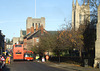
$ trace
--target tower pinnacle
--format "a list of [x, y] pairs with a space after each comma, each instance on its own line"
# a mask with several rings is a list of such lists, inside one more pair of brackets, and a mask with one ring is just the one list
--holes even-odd
[[83, 5], [84, 3], [85, 5], [85, 0], [84, 1]]
[[76, 0], [76, 7], [80, 6], [79, 5], [78, 0]]
[[72, 5], [74, 5], [74, 0], [73, 0]]
[[74, 2], [74, 0], [73, 0], [73, 4]]
[[78, 0], [76, 0], [76, 3], [78, 3]]
[[88, 1], [87, 3], [89, 4], [89, 0]]

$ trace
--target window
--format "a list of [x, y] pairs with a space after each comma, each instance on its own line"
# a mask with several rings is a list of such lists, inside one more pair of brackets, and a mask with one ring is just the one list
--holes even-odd
[[34, 26], [34, 23], [31, 25]]
[[36, 26], [37, 28], [37, 24], [36, 22]]
[[39, 42], [39, 38], [38, 39], [37, 37], [36, 42]]
[[33, 57], [33, 54], [29, 54], [25, 53], [24, 56], [27, 57]]
[[86, 20], [86, 15], [84, 15], [84, 23]]
[[39, 28], [40, 26], [40, 22], [38, 26]]
[[18, 54], [22, 54], [20, 50], [19, 50], [15, 53]]
[[15, 47], [22, 47], [22, 45], [15, 45]]
[[75, 18], [76, 14], [75, 16], [75, 10], [74, 13], [74, 30], [75, 28]]
[[21, 54], [21, 52], [16, 52], [16, 54]]
[[80, 20], [79, 24], [81, 24], [81, 13], [79, 16], [79, 22]]

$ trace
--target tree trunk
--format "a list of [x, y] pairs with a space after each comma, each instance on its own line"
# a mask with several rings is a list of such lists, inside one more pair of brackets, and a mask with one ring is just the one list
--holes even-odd
[[79, 55], [81, 58], [82, 56], [82, 52], [80, 48]]
[[60, 62], [60, 49], [59, 51], [59, 64]]

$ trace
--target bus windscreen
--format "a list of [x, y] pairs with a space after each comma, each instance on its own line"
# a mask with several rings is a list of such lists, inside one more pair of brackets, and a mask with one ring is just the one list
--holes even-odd
[[16, 52], [16, 54], [21, 54], [21, 52]]

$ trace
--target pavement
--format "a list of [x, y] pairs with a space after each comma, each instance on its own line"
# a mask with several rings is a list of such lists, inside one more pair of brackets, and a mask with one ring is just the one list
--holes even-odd
[[4, 65], [1, 60], [0, 62], [0, 71], [1, 71]]
[[0, 71], [2, 70], [2, 63], [0, 63]]
[[50, 65], [49, 66], [58, 68], [68, 71], [100, 71], [100, 69], [91, 67], [83, 67], [79, 65], [74, 64], [62, 63], [56, 63], [50, 62], [46, 62], [42, 64]]
[[39, 71], [100, 71], [100, 69], [91, 67], [83, 67], [79, 65], [73, 64], [64, 63], [60, 63], [48, 62], [50, 61], [46, 62], [42, 62], [40, 61], [38, 62], [34, 61], [30, 62], [29, 60], [29, 62], [25, 61], [20, 61], [16, 62], [12, 62], [9, 66], [9, 63], [3, 71], [19, 71], [17, 70], [22, 71], [34, 71], [32, 70]]

